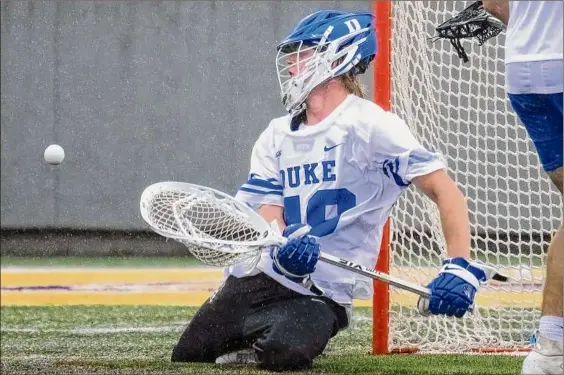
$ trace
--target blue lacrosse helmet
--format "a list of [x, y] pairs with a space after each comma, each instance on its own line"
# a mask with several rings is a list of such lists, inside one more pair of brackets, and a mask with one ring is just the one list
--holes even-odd
[[305, 108], [305, 100], [313, 88], [330, 79], [347, 73], [355, 75], [364, 73], [377, 51], [377, 47], [373, 14], [364, 12], [349, 12], [337, 10], [321, 10], [309, 15], [301, 20], [278, 47], [276, 62], [283, 104], [291, 114], [297, 114]]

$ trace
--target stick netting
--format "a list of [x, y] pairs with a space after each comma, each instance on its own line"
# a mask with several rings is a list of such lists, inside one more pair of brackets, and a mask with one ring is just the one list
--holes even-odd
[[187, 247], [196, 258], [208, 265], [221, 267], [245, 261], [250, 267], [257, 259], [257, 254], [254, 248], [237, 243], [244, 242], [257, 241], [263, 239], [265, 234], [257, 229], [237, 208], [232, 202], [209, 191], [196, 190], [192, 191], [182, 189], [166, 188], [152, 195], [150, 201], [146, 202], [150, 220], [155, 229], [166, 234], [185, 236], [187, 239], [175, 239]]
[[[427, 352], [460, 352], [476, 350], [517, 350], [528, 346], [530, 336], [538, 325], [546, 248], [562, 217], [562, 200], [541, 169], [533, 146], [511, 108], [505, 93], [503, 34], [479, 46], [477, 41], [462, 40], [470, 61], [464, 65], [447, 39], [429, 43], [428, 38], [436, 33], [434, 28], [470, 4], [465, 1], [392, 1], [392, 110], [406, 121], [423, 145], [443, 153], [448, 161], [449, 172], [468, 198], [472, 231], [472, 257], [495, 265], [514, 280], [504, 285], [493, 283], [480, 291], [477, 301], [478, 307], [474, 315], [460, 320], [453, 318], [421, 317], [416, 310], [416, 297], [392, 287], [390, 313], [390, 349], [411, 348]], [[391, 262], [390, 272], [423, 284], [428, 283], [436, 274], [442, 257], [446, 255], [438, 211], [430, 200], [412, 188], [400, 200], [394, 210], [392, 221]]]

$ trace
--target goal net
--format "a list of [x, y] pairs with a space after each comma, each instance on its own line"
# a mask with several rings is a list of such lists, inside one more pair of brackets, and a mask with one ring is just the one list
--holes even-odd
[[[461, 319], [438, 317], [421, 317], [416, 308], [417, 297], [390, 287], [389, 301], [378, 292], [374, 297], [374, 324], [386, 321], [388, 333], [374, 329], [374, 352], [415, 351], [427, 352], [520, 351], [529, 348], [529, 340], [538, 324], [547, 246], [562, 217], [561, 200], [542, 171], [534, 149], [523, 127], [514, 114], [505, 93], [503, 33], [480, 46], [474, 41], [461, 41], [471, 61], [463, 63], [448, 40], [432, 42], [427, 39], [435, 34], [434, 28], [469, 5], [468, 1], [394, 1], [390, 2], [375, 2], [374, 7], [378, 21], [378, 33], [387, 34], [383, 28], [390, 19], [389, 75], [391, 110], [405, 120], [423, 145], [442, 153], [448, 161], [449, 172], [468, 198], [472, 235], [472, 258], [489, 262], [511, 277], [511, 282], [503, 285], [493, 282], [478, 293], [476, 313]], [[446, 255], [438, 211], [429, 199], [411, 188], [402, 197], [393, 211], [389, 244], [385, 247], [389, 252], [389, 273], [426, 285], [437, 273], [442, 258]], [[380, 76], [387, 67], [378, 61], [375, 67], [375, 90], [387, 86]], [[384, 302], [384, 313], [377, 311]], [[378, 50], [386, 50], [385, 42]], [[385, 11], [391, 11], [389, 19]]]

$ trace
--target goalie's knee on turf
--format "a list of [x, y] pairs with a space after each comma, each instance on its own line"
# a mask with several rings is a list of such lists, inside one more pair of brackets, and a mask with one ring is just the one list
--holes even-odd
[[306, 369], [312, 367], [313, 361], [304, 350], [300, 350], [296, 348], [290, 348], [286, 345], [271, 341], [268, 341], [262, 349], [257, 351], [259, 354], [259, 367], [271, 371], [285, 371]]
[[215, 357], [212, 353], [208, 353], [200, 348], [176, 345], [173, 349], [171, 357], [171, 362], [215, 362]]

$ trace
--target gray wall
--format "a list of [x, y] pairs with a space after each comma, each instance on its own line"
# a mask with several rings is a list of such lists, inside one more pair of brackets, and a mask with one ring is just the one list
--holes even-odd
[[[140, 218], [138, 204], [140, 193], [149, 184], [165, 180], [187, 181], [207, 185], [232, 193], [246, 178], [252, 144], [271, 118], [283, 115], [274, 63], [276, 45], [299, 19], [318, 8], [340, 8], [371, 11], [371, 1], [237, 1], [183, 1], [171, 2], [81, 1], [77, 2], [5, 1], [1, 2], [1, 228], [42, 228], [129, 230], [148, 229]], [[459, 11], [469, 2], [413, 2], [405, 6], [409, 15], [401, 20], [412, 40], [401, 35], [401, 42], [411, 50], [411, 64], [398, 63], [403, 78], [395, 81], [410, 96], [435, 109], [437, 118], [416, 118], [394, 106], [411, 125], [437, 130], [429, 137], [444, 140], [440, 150], [450, 157], [451, 172], [468, 195], [476, 230], [535, 232], [556, 228], [562, 214], [560, 198], [545, 179], [538, 183], [538, 162], [523, 128], [518, 125], [505, 97], [503, 75], [497, 74], [496, 82], [488, 83], [491, 75], [503, 68], [502, 57], [490, 61], [500, 50], [495, 43], [503, 43], [503, 34], [481, 46], [465, 41], [472, 63], [463, 65], [445, 40], [439, 57], [431, 50], [428, 38], [447, 13], [422, 12], [430, 6]], [[43, 160], [43, 149], [52, 142], [64, 146], [67, 159], [59, 166], [48, 166]], [[405, 207], [404, 228], [426, 226], [426, 213]], [[480, 81], [478, 103], [464, 102], [461, 90], [477, 90], [468, 84], [452, 85], [460, 75], [465, 82]], [[504, 159], [503, 151], [518, 146], [522, 159]], [[436, 74], [420, 88], [417, 83], [425, 67]], [[448, 129], [458, 127], [469, 136], [453, 139]], [[362, 78], [370, 90], [372, 77], [369, 73]], [[496, 120], [478, 118], [477, 109]], [[414, 196], [408, 195], [398, 204], [399, 208]], [[414, 26], [404, 20], [421, 18]]]
[[[328, 1], [320, 2], [258, 1], [249, 2], [191, 1], [166, 2], [84, 1], [77, 2], [3, 1], [1, 7], [1, 226], [8, 228], [145, 229], [138, 210], [139, 196], [146, 185], [163, 180], [187, 181], [212, 186], [233, 194], [246, 177], [251, 147], [271, 118], [284, 114], [279, 98], [274, 62], [276, 45], [300, 18], [318, 8], [340, 8], [370, 11], [370, 1]], [[59, 166], [49, 166], [43, 160], [43, 150], [51, 143], [61, 144], [66, 152], [66, 160]]]

